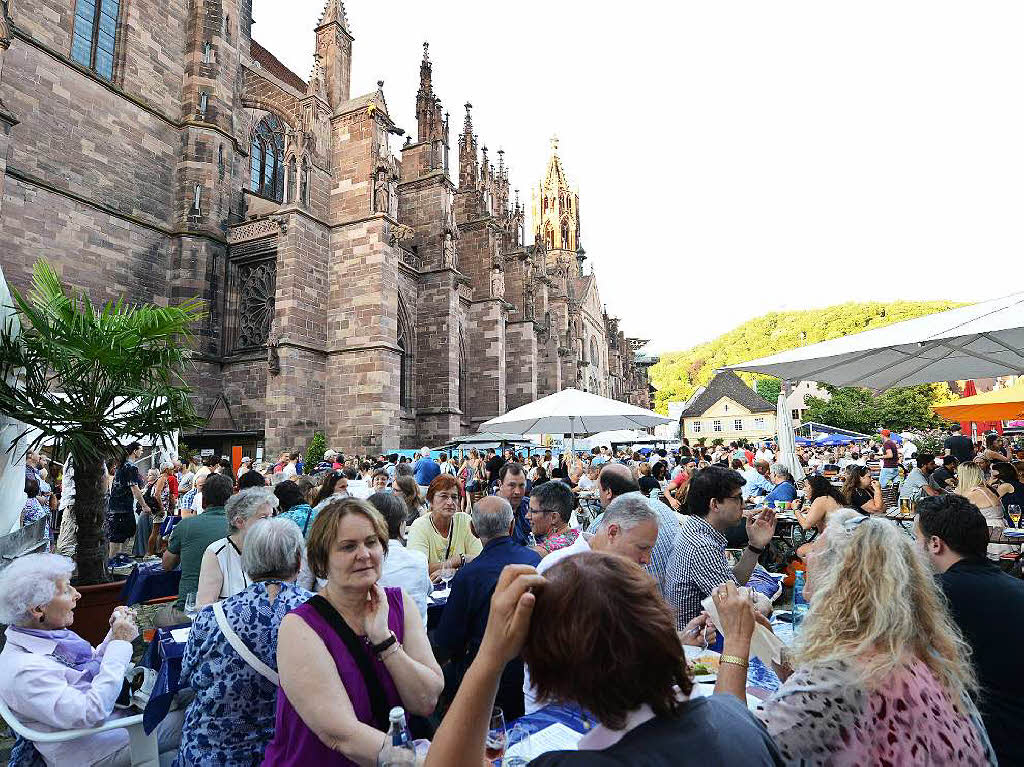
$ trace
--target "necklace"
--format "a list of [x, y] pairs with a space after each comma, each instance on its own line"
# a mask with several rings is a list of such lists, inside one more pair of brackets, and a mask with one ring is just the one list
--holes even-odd
[[445, 534], [440, 531], [434, 521], [433, 514], [430, 514], [429, 517], [431, 525], [434, 530], [441, 538], [446, 540], [450, 537], [452, 530], [453, 525], [449, 520], [449, 529], [448, 534]]

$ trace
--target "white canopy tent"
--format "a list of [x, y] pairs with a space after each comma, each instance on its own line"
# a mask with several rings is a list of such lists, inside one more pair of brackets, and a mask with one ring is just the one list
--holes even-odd
[[614, 445], [619, 444], [633, 445], [638, 444], [653, 444], [669, 441], [637, 430], [627, 429], [619, 429], [600, 432], [578, 442], [579, 447], [586, 450], [601, 446], [606, 446], [610, 448]]
[[571, 434], [573, 452], [575, 452], [575, 434], [591, 434], [614, 429], [649, 428], [672, 420], [653, 411], [579, 390], [570, 388], [557, 392], [515, 409], [482, 424], [479, 429], [521, 434], [552, 433]]
[[726, 367], [730, 369], [768, 374], [792, 382], [804, 380], [830, 383], [839, 386], [861, 386], [880, 391], [899, 386], [1024, 373], [1024, 291], [1008, 296], [925, 316]]
[[796, 446], [794, 430], [791, 415], [791, 411], [788, 405], [788, 392], [780, 392], [777, 403], [776, 421], [778, 442], [780, 454], [779, 461], [788, 468], [793, 477], [794, 482], [798, 483], [804, 479], [805, 474], [796, 453]]

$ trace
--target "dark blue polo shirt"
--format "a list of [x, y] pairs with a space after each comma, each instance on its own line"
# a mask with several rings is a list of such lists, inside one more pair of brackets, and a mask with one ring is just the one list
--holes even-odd
[[[504, 567], [510, 564], [538, 565], [541, 558], [539, 554], [514, 542], [508, 535], [487, 542], [479, 555], [459, 570], [453, 579], [451, 593], [445, 607], [439, 624], [432, 637], [433, 643], [449, 653], [458, 671], [459, 680], [475, 657], [486, 629], [491, 597]], [[502, 675], [496, 705], [501, 706], [509, 718], [509, 711], [521, 716], [523, 708], [522, 686], [523, 682], [523, 663], [517, 659], [507, 665]]]

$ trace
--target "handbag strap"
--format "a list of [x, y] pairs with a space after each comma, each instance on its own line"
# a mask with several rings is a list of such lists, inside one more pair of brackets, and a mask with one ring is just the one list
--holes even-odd
[[258, 673], [276, 686], [279, 686], [279, 674], [271, 668], [256, 656], [229, 625], [221, 601], [213, 602], [213, 609], [218, 626], [233, 649], [241, 656], [244, 661]]
[[368, 694], [374, 726], [379, 730], [387, 732], [389, 728], [389, 709], [383, 688], [378, 677], [371, 664], [364, 645], [328, 600], [318, 593], [308, 602], [331, 627], [342, 641], [360, 671]]

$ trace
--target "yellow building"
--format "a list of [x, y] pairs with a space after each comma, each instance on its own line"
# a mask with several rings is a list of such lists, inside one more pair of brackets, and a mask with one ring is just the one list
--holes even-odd
[[774, 439], [776, 431], [776, 406], [761, 397], [747, 385], [733, 371], [726, 371], [716, 375], [704, 388], [698, 390], [687, 404], [680, 417], [681, 434], [692, 442], [703, 441], [708, 444], [717, 438], [727, 442], [743, 439], [751, 441]]

